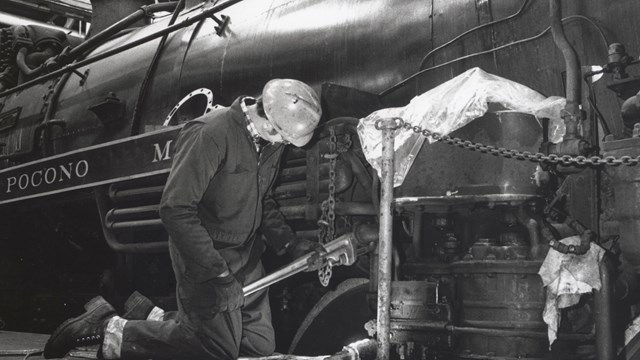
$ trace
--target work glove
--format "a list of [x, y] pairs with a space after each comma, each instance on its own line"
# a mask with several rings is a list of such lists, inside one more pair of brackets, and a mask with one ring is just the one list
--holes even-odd
[[206, 281], [202, 283], [194, 284], [192, 295], [183, 300], [185, 306], [198, 313], [204, 316], [212, 316], [220, 312], [227, 312], [236, 310], [242, 307], [244, 303], [244, 295], [242, 290], [242, 286], [232, 274], [226, 274], [226, 276], [217, 277]]
[[322, 257], [327, 253], [325, 249], [322, 245], [317, 242], [304, 239], [298, 239], [293, 242], [286, 248], [286, 252], [294, 259], [297, 259], [311, 252], [314, 252], [308, 261], [308, 268], [304, 271], [316, 271], [322, 267]]

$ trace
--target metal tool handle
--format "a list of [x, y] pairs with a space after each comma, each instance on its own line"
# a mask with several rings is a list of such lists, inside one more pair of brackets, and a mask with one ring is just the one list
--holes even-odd
[[[344, 265], [352, 265], [356, 259], [356, 241], [353, 233], [347, 233], [324, 245], [326, 252], [321, 258], [332, 263], [333, 266]], [[242, 288], [245, 296], [249, 295], [272, 285], [291, 276], [308, 269], [309, 265], [309, 259], [314, 253], [312, 252], [297, 259], [288, 265]]]

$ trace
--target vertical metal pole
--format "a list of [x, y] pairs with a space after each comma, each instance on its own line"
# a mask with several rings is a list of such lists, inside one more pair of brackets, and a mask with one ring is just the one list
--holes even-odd
[[420, 208], [416, 208], [414, 215], [412, 230], [412, 239], [413, 251], [416, 259], [420, 259], [422, 256], [422, 222], [423, 214]]
[[381, 196], [380, 205], [380, 222], [378, 252], [378, 283], [377, 306], [377, 337], [378, 343], [377, 360], [388, 360], [390, 353], [390, 304], [392, 261], [392, 213], [394, 166], [394, 131], [397, 127], [396, 119], [386, 119], [379, 121], [376, 125], [382, 132]]
[[594, 296], [596, 339], [597, 358], [600, 360], [614, 360], [616, 357], [613, 339], [612, 312], [611, 302], [612, 294], [611, 272], [609, 262], [605, 257], [599, 264], [600, 271], [601, 285], [600, 290], [594, 292]]

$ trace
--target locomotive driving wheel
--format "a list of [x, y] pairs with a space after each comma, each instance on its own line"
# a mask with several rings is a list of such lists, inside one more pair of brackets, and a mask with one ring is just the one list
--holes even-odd
[[343, 346], [368, 337], [364, 325], [370, 320], [375, 318], [375, 312], [368, 307], [367, 294], [369, 287], [369, 280], [362, 278], [351, 278], [342, 282], [333, 290], [325, 294], [315, 305], [301, 324], [290, 346], [288, 353], [293, 354], [310, 356], [336, 353], [341, 350]]

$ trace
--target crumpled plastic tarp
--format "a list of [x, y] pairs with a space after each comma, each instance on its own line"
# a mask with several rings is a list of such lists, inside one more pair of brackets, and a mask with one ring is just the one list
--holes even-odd
[[[565, 131], [561, 113], [565, 107], [566, 99], [561, 97], [547, 97], [521, 84], [486, 72], [477, 67], [471, 69], [444, 83], [414, 98], [405, 107], [380, 109], [360, 120], [357, 129], [366, 159], [381, 175], [382, 132], [374, 127], [378, 120], [388, 118], [400, 118], [404, 121], [443, 135], [447, 135], [486, 113], [489, 103], [497, 103], [508, 109], [535, 115], [539, 119], [546, 117], [550, 119], [549, 140], [555, 143], [560, 142]], [[394, 139], [395, 164], [394, 187], [400, 186], [426, 138], [421, 135], [401, 128], [395, 130]], [[436, 141], [429, 137], [429, 143]]]
[[[578, 303], [582, 294], [591, 293], [594, 289], [599, 290], [601, 286], [600, 271], [599, 264], [605, 253], [604, 249], [592, 242], [588, 251], [582, 255], [566, 254], [550, 249], [538, 273], [546, 290], [546, 301], [543, 313], [543, 319], [548, 326], [548, 336], [550, 346], [557, 337], [557, 331], [560, 321], [560, 310], [574, 305]], [[559, 240], [566, 245], [579, 245], [581, 241], [579, 236], [572, 236]]]

